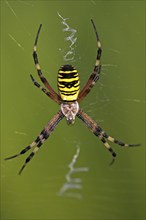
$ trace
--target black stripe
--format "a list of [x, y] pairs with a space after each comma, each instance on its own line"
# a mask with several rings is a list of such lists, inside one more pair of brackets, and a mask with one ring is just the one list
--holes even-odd
[[29, 146], [28, 146], [20, 152], [20, 154], [24, 154], [25, 153], [30, 149], [32, 148]]
[[40, 88], [40, 84], [39, 84], [35, 81], [34, 80], [34, 85], [35, 85], [39, 88]]
[[38, 148], [40, 148], [42, 144], [41, 140], [37, 145]]
[[33, 151], [26, 160], [25, 162], [28, 163], [32, 158], [35, 154]]
[[95, 135], [98, 136], [101, 134], [102, 130], [100, 127], [97, 127], [95, 131], [94, 132]]
[[78, 85], [80, 84], [76, 85], [79, 81], [80, 80], [73, 80], [75, 81], [67, 82], [63, 81], [59, 82], [61, 81], [58, 82], [58, 86], [62, 85], [68, 88], [80, 86]]
[[37, 144], [40, 140], [40, 136], [38, 136], [35, 141]]
[[126, 144], [122, 142], [117, 140], [114, 140], [114, 143], [119, 144], [117, 145], [123, 146]]
[[[68, 88], [69, 89], [73, 87], [75, 88], [80, 87], [80, 84], [69, 87], [65, 86], [60, 86], [58, 82], [58, 87], [61, 88]], [[79, 90], [79, 89], [78, 88], [78, 90]]]
[[101, 141], [104, 143], [106, 143], [106, 141], [102, 136]]
[[101, 55], [102, 51], [102, 49], [100, 48], [98, 48], [97, 55], [97, 60], [100, 60]]
[[68, 96], [71, 96], [76, 94], [76, 92], [71, 94], [66, 94], [65, 92], [61, 92], [61, 94]]
[[107, 149], [111, 152], [113, 157], [116, 157], [116, 153], [114, 152], [112, 148]]
[[68, 102], [72, 103], [72, 102], [76, 101], [76, 99], [74, 100], [64, 100], [63, 103], [68, 103]]
[[68, 78], [66, 79], [70, 78], [74, 78], [78, 77], [78, 73], [76, 72], [77, 73], [72, 73], [66, 74], [68, 73], [64, 74], [66, 73], [60, 73], [58, 74], [58, 78], [62, 78], [60, 79], [64, 78]]
[[35, 64], [38, 64], [38, 60], [36, 51], [34, 51], [33, 54], [33, 56]]
[[77, 90], [71, 91], [67, 91], [59, 89], [60, 92], [63, 93], [61, 92], [67, 93], [71, 93], [69, 94], [74, 93], [75, 93], [79, 91], [79, 89]]
[[59, 70], [60, 71], [65, 71], [63, 72], [67, 71], [71, 71], [76, 70], [75, 67], [71, 66], [73, 65], [66, 64], [66, 65], [61, 66]]

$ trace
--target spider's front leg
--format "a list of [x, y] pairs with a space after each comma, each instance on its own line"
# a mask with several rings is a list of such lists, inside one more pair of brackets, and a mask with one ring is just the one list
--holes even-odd
[[58, 102], [60, 102], [60, 98], [58, 94], [56, 93], [47, 80], [43, 75], [43, 73], [42, 73], [38, 58], [37, 51], [37, 44], [40, 32], [42, 25], [43, 24], [40, 24], [35, 40], [33, 50], [33, 57], [36, 68], [39, 76], [42, 82], [45, 86], [50, 92], [54, 97], [54, 99], [58, 100]]
[[101, 44], [100, 41], [98, 33], [95, 25], [93, 19], [91, 19], [92, 24], [95, 32], [97, 43], [97, 53], [95, 65], [93, 71], [84, 87], [83, 88], [80, 92], [78, 98], [79, 103], [90, 91], [93, 87], [99, 78], [100, 71], [101, 69], [100, 60], [102, 52]]
[[77, 112], [77, 117], [82, 120], [91, 131], [92, 131], [95, 136], [99, 137], [99, 138], [112, 155], [114, 159], [116, 156], [116, 154], [111, 147], [107, 141], [107, 140], [114, 143], [120, 145], [118, 146], [127, 147], [131, 147], [140, 146], [140, 144], [125, 144], [125, 143], [114, 138], [110, 136], [104, 131], [103, 130], [100, 126], [85, 113], [81, 110], [79, 110], [78, 114]]
[[60, 109], [57, 114], [50, 120], [46, 126], [39, 135], [34, 142], [33, 142], [28, 146], [22, 150], [17, 154], [7, 158], [4, 159], [7, 160], [8, 160], [19, 156], [26, 153], [29, 150], [33, 148], [34, 148], [32, 152], [30, 154], [26, 159], [24, 164], [20, 170], [19, 173], [20, 175], [27, 164], [33, 157], [35, 154], [40, 148], [46, 139], [48, 138], [55, 128], [60, 121], [61, 120], [62, 120], [64, 116], [61, 111]]

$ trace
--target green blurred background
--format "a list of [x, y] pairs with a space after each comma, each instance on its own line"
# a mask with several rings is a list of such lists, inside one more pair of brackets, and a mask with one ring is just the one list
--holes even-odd
[[[111, 219], [134, 220], [145, 219], [145, 111], [144, 107], [145, 103], [144, 91], [145, 83], [144, 59], [145, 45], [145, 1], [12, 1], [6, 0], [1, 2], [1, 129], [1, 181], [2, 185], [1, 202], [1, 219], [53, 219], [57, 220], [72, 219], [89, 219], [107, 220]], [[54, 88], [57, 89], [56, 83], [57, 73], [60, 66], [65, 63], [63, 59], [64, 54], [68, 49], [68, 43], [63, 39], [68, 35], [62, 31], [63, 25], [57, 13], [58, 12], [65, 18], [69, 26], [77, 30], [76, 55], [73, 64], [78, 68], [82, 86], [86, 81], [94, 66], [96, 54], [96, 44], [95, 35], [90, 20], [94, 19], [99, 33], [103, 49], [102, 62], [103, 66], [100, 79], [92, 91], [80, 106], [111, 135], [129, 143], [142, 143], [141, 148], [123, 149], [113, 144], [112, 145], [118, 156], [114, 166], [109, 166], [111, 156], [96, 137], [77, 118], [75, 125], [68, 127], [65, 120], [60, 123], [51, 137], [44, 144], [40, 151], [26, 168], [21, 176], [17, 175], [27, 155], [18, 158], [7, 162], [2, 159], [16, 153], [33, 141], [45, 125], [58, 110], [58, 106], [33, 86], [29, 76], [30, 73], [39, 81], [32, 57], [32, 50], [34, 41], [39, 24], [43, 23], [38, 45], [39, 60], [44, 74]], [[68, 166], [76, 152], [77, 146], [81, 150], [74, 167], [79, 168], [87, 167], [89, 172], [76, 172], [72, 174], [73, 182], [77, 178], [81, 179], [80, 189], [74, 189], [74, 185], [68, 191], [61, 195], [57, 194], [67, 181], [65, 176], [70, 171]]]

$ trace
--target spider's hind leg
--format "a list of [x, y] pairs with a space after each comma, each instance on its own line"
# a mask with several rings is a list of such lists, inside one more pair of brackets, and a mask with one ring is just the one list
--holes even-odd
[[109, 141], [123, 147], [134, 147], [142, 145], [140, 144], [128, 144], [114, 138], [110, 136], [105, 132], [103, 133], [103, 137], [107, 139]]
[[40, 141], [42, 137], [42, 133], [44, 130], [39, 134], [41, 135], [37, 136], [38, 137], [34, 140], [36, 141], [34, 141], [29, 145], [20, 151], [19, 153], [9, 157], [5, 158], [5, 160], [7, 160], [15, 158], [23, 154], [24, 154], [31, 149], [40, 142]]
[[36, 142], [35, 141], [33, 142], [22, 150], [17, 154], [6, 158], [4, 159], [7, 160], [12, 159], [26, 153], [26, 152], [36, 145]]
[[109, 165], [111, 165], [115, 162], [116, 154], [115, 152], [106, 140], [102, 135], [100, 136], [99, 134], [99, 138], [102, 142], [106, 148], [106, 150], [107, 148], [110, 153], [111, 153], [112, 157], [112, 160]]
[[77, 112], [77, 117], [82, 120], [85, 124], [95, 136], [97, 136], [106, 148], [111, 154], [113, 158], [112, 162], [111, 163], [112, 165], [115, 159], [116, 155], [116, 154], [112, 148], [109, 144], [108, 141], [112, 142], [119, 145], [119, 146], [126, 147], [131, 147], [140, 146], [140, 144], [125, 144], [125, 143], [113, 138], [114, 137], [109, 136], [96, 122], [89, 117], [86, 113], [81, 110], [79, 110], [78, 114]]
[[82, 120], [94, 135], [97, 136], [106, 148], [111, 154], [113, 158], [113, 162], [115, 160], [116, 154], [115, 152], [109, 144], [104, 136], [105, 133], [99, 125], [97, 125], [97, 123], [89, 117], [86, 113], [81, 110], [80, 109], [77, 115], [78, 118]]
[[37, 146], [34, 147], [34, 149], [26, 159], [25, 162], [19, 172], [19, 176], [20, 175], [27, 164], [33, 157], [35, 154], [39, 149], [43, 143], [46, 139], [45, 138], [41, 140], [37, 145]]
[[50, 135], [53, 131], [57, 125], [63, 118], [64, 116], [60, 109], [55, 116], [54, 114], [54, 117], [49, 121], [45, 127], [38, 136], [34, 142], [22, 150], [17, 154], [13, 156], [7, 158], [4, 160], [8, 160], [14, 158], [23, 154], [26, 153], [26, 152], [34, 147], [33, 151], [30, 154], [26, 159], [25, 162], [22, 167], [20, 171], [19, 172], [20, 175], [27, 164], [33, 157], [35, 154], [40, 148], [44, 142]]

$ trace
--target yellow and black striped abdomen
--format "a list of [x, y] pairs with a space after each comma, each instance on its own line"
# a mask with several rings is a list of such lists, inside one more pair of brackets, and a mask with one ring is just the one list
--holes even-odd
[[71, 65], [65, 65], [61, 67], [58, 72], [58, 87], [61, 98], [64, 101], [69, 102], [77, 100], [78, 95], [79, 93], [80, 85], [79, 76], [77, 70]]

